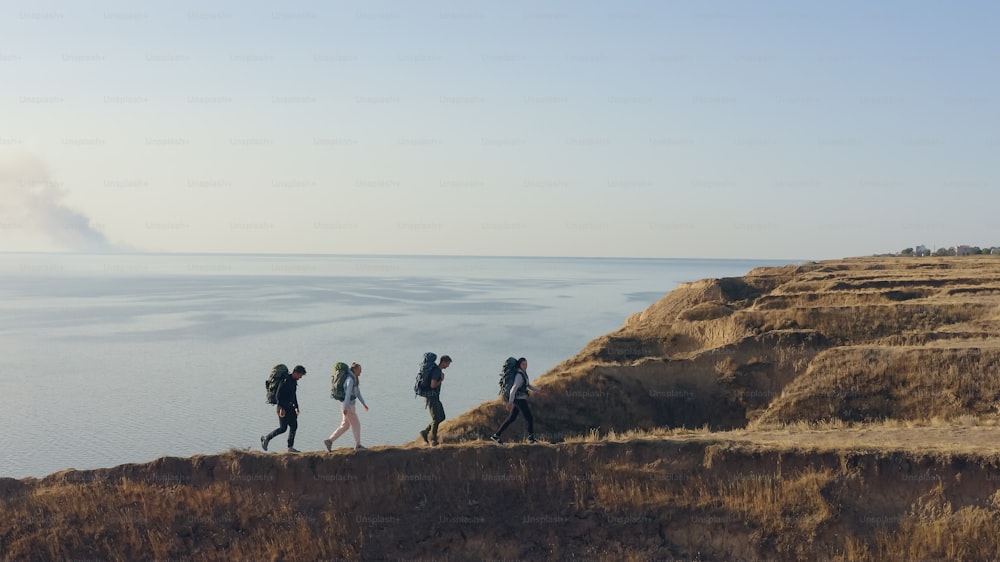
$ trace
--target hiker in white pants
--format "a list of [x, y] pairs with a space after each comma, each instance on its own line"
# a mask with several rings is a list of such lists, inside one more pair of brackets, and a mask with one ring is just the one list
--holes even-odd
[[353, 376], [348, 376], [344, 382], [343, 418], [340, 426], [324, 442], [327, 450], [331, 452], [333, 442], [346, 432], [348, 428], [352, 430], [355, 442], [355, 449], [364, 449], [360, 439], [361, 428], [355, 405], [356, 401], [360, 401], [367, 412], [369, 409], [361, 393], [359, 386], [359, 378], [362, 371], [362, 366], [356, 362], [351, 364], [350, 371]]

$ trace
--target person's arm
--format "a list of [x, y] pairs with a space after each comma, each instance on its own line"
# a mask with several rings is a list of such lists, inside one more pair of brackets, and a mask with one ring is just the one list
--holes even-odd
[[435, 366], [434, 371], [431, 376], [430, 382], [430, 386], [433, 390], [439, 388], [443, 380], [444, 376], [443, 370], [440, 369], [440, 367]]

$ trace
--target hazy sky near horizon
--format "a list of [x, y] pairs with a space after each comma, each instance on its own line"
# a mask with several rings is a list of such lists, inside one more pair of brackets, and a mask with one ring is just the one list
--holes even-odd
[[1000, 121], [1000, 4], [993, 2], [894, 1], [886, 2], [554, 2], [149, 1], [5, 1], [0, 10], [0, 251], [100, 251], [593, 256], [821, 259], [895, 251], [916, 245], [999, 245]]

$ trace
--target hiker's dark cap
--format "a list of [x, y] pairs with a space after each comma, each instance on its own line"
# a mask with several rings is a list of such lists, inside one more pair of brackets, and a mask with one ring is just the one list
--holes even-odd
[[300, 373], [303, 375], [307, 374], [306, 373], [306, 369], [302, 365], [299, 365], [295, 366], [292, 372], [295, 373]]
[[440, 362], [444, 362], [451, 363], [452, 361], [451, 357], [447, 355], [443, 355], [440, 359]]

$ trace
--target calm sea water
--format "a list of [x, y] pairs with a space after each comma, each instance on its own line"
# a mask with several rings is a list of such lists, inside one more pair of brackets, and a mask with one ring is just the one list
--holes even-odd
[[[146, 461], [165, 455], [185, 456], [259, 446], [259, 436], [277, 426], [273, 407], [265, 404], [263, 383], [274, 363], [303, 364], [309, 371], [298, 387], [302, 411], [296, 445], [302, 451], [322, 449], [322, 440], [340, 423], [338, 404], [328, 397], [333, 363], [357, 361], [365, 366], [361, 388], [372, 410], [359, 413], [365, 445], [406, 444], [428, 422], [422, 399], [413, 398], [412, 382], [424, 351], [453, 356], [442, 398], [449, 418], [495, 397], [497, 369], [507, 355], [528, 357], [532, 378], [579, 351], [590, 340], [620, 327], [628, 315], [643, 310], [681, 282], [742, 274], [754, 267], [792, 262], [767, 260], [728, 260], [218, 255], [96, 255], [0, 254], [0, 385], [4, 405], [0, 412], [0, 477], [40, 476], [69, 467], [83, 469]], [[337, 444], [353, 444], [349, 432]], [[272, 444], [283, 451], [283, 435]]]

